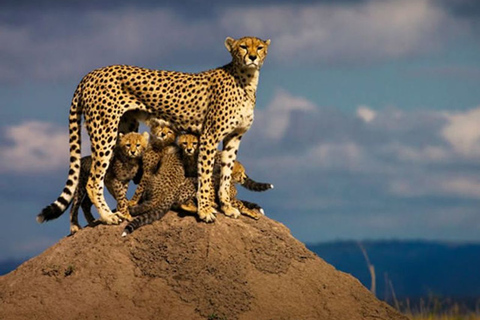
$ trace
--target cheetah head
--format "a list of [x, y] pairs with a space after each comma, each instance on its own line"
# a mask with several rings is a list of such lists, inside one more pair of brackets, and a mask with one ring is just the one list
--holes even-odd
[[159, 142], [165, 145], [173, 143], [176, 139], [177, 133], [172, 127], [169, 122], [159, 119], [155, 119], [150, 122], [152, 142]]
[[191, 157], [195, 155], [195, 154], [198, 150], [198, 138], [196, 135], [190, 134], [184, 134], [178, 137], [178, 144], [182, 151], [186, 156]]
[[246, 181], [247, 177], [244, 166], [238, 161], [235, 161], [233, 167], [231, 175], [232, 182], [237, 183], [243, 184]]
[[244, 37], [236, 40], [228, 36], [225, 41], [225, 45], [227, 49], [231, 54], [233, 59], [234, 64], [242, 68], [260, 69], [267, 55], [268, 47], [272, 40], [267, 40], [265, 41], [255, 37]]
[[131, 132], [126, 134], [119, 133], [119, 139], [118, 146], [121, 152], [130, 158], [138, 158], [142, 156], [144, 152], [148, 145], [148, 138], [149, 136], [147, 132], [140, 134], [135, 132]]

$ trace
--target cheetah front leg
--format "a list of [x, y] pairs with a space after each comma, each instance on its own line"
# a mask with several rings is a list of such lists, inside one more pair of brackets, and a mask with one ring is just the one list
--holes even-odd
[[113, 196], [116, 199], [117, 203], [116, 211], [116, 215], [125, 220], [129, 221], [133, 220], [133, 219], [128, 210], [128, 200], [126, 196], [128, 189], [128, 181], [126, 182], [114, 179], [111, 181], [111, 185], [107, 185], [108, 190]]
[[221, 208], [225, 215], [235, 218], [238, 218], [240, 215], [240, 211], [231, 204], [230, 192], [231, 176], [232, 171], [234, 162], [236, 158], [237, 153], [243, 133], [236, 132], [224, 138], [223, 145], [223, 151], [221, 155], [221, 171], [219, 191], [218, 192], [219, 196], [219, 200]]
[[212, 205], [212, 199], [214, 199], [214, 193], [212, 177], [215, 157], [217, 150], [218, 140], [213, 137], [215, 136], [203, 133], [200, 138], [199, 154], [198, 159], [198, 188], [197, 192], [198, 212], [198, 217], [206, 222], [212, 222], [216, 220], [215, 214], [217, 212]]

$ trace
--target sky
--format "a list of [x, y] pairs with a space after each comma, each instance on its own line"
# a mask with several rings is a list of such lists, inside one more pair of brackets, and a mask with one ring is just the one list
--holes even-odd
[[[243, 139], [238, 156], [252, 179], [274, 183], [275, 189], [264, 193], [240, 192], [240, 198], [261, 203], [269, 217], [285, 224], [299, 240], [310, 243], [335, 240], [416, 239], [464, 242], [480, 242], [480, 61], [480, 3], [474, 0], [440, 1], [417, 0], [270, 1], [209, 1], [208, 7], [203, 1], [34, 1], [17, 0], [0, 2], [0, 213], [3, 221], [0, 232], [0, 259], [30, 257], [44, 250], [69, 233], [68, 212], [57, 220], [40, 225], [34, 219], [42, 208], [54, 201], [63, 189], [68, 170], [68, 115], [70, 102], [76, 86], [83, 76], [95, 68], [115, 64], [130, 64], [147, 68], [199, 72], [229, 63], [230, 57], [224, 46], [224, 38], [250, 35], [272, 40], [267, 59], [261, 71], [253, 126]], [[82, 154], [89, 154], [86, 132]]]

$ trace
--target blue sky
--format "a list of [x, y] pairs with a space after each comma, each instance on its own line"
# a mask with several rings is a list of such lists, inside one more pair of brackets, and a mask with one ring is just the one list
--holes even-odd
[[[0, 206], [3, 221], [0, 234], [0, 258], [31, 256], [43, 250], [69, 233], [68, 212], [58, 220], [41, 225], [35, 223], [35, 216], [61, 193], [68, 169], [68, 109], [73, 92], [80, 79], [92, 69], [110, 64], [130, 64], [151, 68], [197, 72], [229, 63], [229, 55], [223, 44], [225, 38], [253, 35], [272, 40], [268, 58], [261, 72], [254, 125], [243, 140], [238, 157], [246, 166], [252, 179], [274, 182], [275, 190], [259, 194], [242, 191], [240, 197], [261, 203], [270, 217], [286, 224], [301, 241], [312, 242], [346, 239], [423, 239], [449, 241], [480, 241], [480, 63], [480, 5], [474, 0], [444, 1], [410, 0], [294, 1], [215, 1], [206, 6], [203, 2], [192, 0], [180, 3], [167, 1], [41, 1], [3, 1], [0, 8]], [[86, 142], [82, 152], [90, 153]]]

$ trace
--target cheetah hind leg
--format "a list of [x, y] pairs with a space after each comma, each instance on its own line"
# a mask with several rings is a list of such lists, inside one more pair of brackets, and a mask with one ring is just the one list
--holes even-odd
[[195, 203], [194, 199], [196, 195], [196, 178], [186, 178], [184, 183], [181, 189], [182, 190], [180, 196], [179, 194], [178, 203], [180, 203], [179, 208], [182, 210], [193, 213], [197, 213], [198, 209], [196, 204]]
[[72, 202], [72, 206], [70, 212], [70, 234], [72, 235], [81, 230], [81, 226], [79, 225], [78, 218], [78, 211], [80, 206], [83, 202], [83, 198], [85, 198], [85, 193], [82, 193], [79, 187], [75, 192], [74, 197]]
[[239, 146], [241, 141], [242, 133], [240, 132], [236, 132], [226, 137], [223, 141], [223, 150], [221, 154], [221, 169], [220, 184], [218, 192], [220, 206], [225, 215], [230, 217], [237, 218], [241, 215], [240, 211], [233, 205], [233, 201], [230, 190], [232, 185], [231, 176], [234, 163]]
[[[103, 135], [94, 130], [96, 120], [92, 114], [84, 113], [85, 124], [90, 138], [92, 152], [92, 164], [87, 184], [87, 194], [93, 204], [96, 208], [100, 216], [99, 220], [103, 223], [111, 225], [120, 223], [122, 219], [113, 213], [106, 202], [104, 195], [104, 180], [117, 140], [118, 126], [120, 119], [119, 114], [109, 114], [104, 116], [103, 122], [110, 125], [103, 127]], [[99, 110], [105, 106], [98, 106]]]

